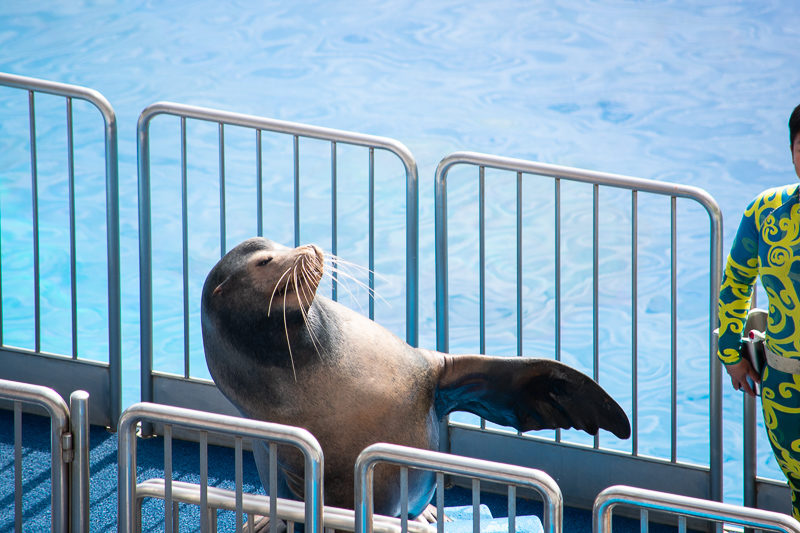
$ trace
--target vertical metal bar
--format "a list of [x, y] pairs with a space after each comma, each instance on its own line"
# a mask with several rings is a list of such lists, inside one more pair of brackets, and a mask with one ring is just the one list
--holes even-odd
[[90, 495], [89, 488], [89, 419], [88, 412], [89, 394], [81, 389], [70, 394], [69, 413], [70, 432], [73, 436], [73, 459], [71, 465], [71, 474], [70, 479], [71, 489], [70, 502], [71, 532], [89, 532], [89, 499]]
[[401, 531], [408, 531], [408, 467], [401, 467], [400, 471], [401, 511], [400, 515], [401, 521]]
[[173, 508], [172, 483], [173, 479], [172, 456], [172, 426], [169, 424], [164, 424], [164, 462], [165, 498], [164, 502], [165, 516], [165, 533], [172, 533], [174, 525], [173, 520]]
[[[516, 216], [516, 285], [517, 289], [516, 293], [517, 335], [517, 353], [518, 357], [522, 357], [523, 353], [523, 321], [522, 298], [522, 205], [522, 172], [517, 172]], [[517, 431], [517, 435], [522, 435], [522, 431]]]
[[375, 187], [375, 181], [374, 170], [375, 166], [374, 157], [374, 148], [370, 146], [369, 151], [369, 318], [374, 320], [374, 295], [375, 281], [374, 277], [375, 263], [374, 246], [375, 248], [375, 217], [374, 209]]
[[21, 402], [15, 400], [14, 405], [14, 493], [14, 509], [15, 531], [18, 533], [22, 533], [22, 521], [23, 517], [22, 504], [23, 487], [22, 482], [22, 419]]
[[293, 158], [294, 180], [294, 243], [295, 247], [300, 246], [300, 172], [299, 149], [299, 135], [293, 135]]
[[[593, 300], [593, 377], [595, 381], [599, 383], [599, 185], [594, 183], [593, 189], [593, 268], [592, 266], [593, 278], [592, 294]], [[594, 448], [598, 450], [599, 446], [600, 436], [598, 431], [594, 436]]]
[[2, 278], [3, 280], [2, 271], [2, 216], [0, 216], [0, 346], [4, 346], [3, 333], [4, 326], [3, 313], [3, 303]]
[[[554, 252], [555, 260], [555, 278], [554, 282], [555, 286], [555, 322], [554, 326], [555, 360], [561, 361], [561, 249], [561, 201], [560, 178], [554, 178], [554, 220], [555, 248]], [[555, 435], [555, 442], [561, 442], [561, 430], [556, 428]]]
[[480, 533], [480, 480], [473, 478], [472, 481], [472, 496], [473, 518], [473, 533]]
[[[152, 262], [152, 243], [150, 187], [149, 122], [140, 118], [138, 125], [138, 160], [139, 234], [140, 316], [140, 335], [141, 339], [140, 364], [141, 368], [140, 379], [141, 401], [146, 402], [152, 402], [154, 397], [152, 380], [153, 358]], [[143, 426], [143, 433], [148, 436], [151, 432]]]
[[40, 303], [40, 275], [39, 252], [39, 227], [38, 204], [38, 183], [36, 131], [35, 122], [35, 102], [34, 91], [29, 91], [29, 119], [30, 141], [31, 169], [32, 226], [33, 238], [33, 271], [34, 293], [34, 337], [35, 351], [39, 352], [41, 348]]
[[220, 192], [220, 257], [224, 256], [227, 248], [226, 243], [226, 215], [225, 180], [225, 167], [224, 144], [224, 124], [220, 122], [218, 126], [219, 130], [219, 170]]
[[135, 529], [136, 517], [134, 511], [136, 497], [137, 463], [136, 435], [138, 422], [137, 418], [121, 416], [118, 426], [118, 458], [117, 463], [118, 495], [117, 524], [119, 533], [132, 533]]
[[648, 533], [649, 528], [649, 524], [648, 511], [647, 509], [640, 509], [640, 533]]
[[444, 533], [444, 525], [445, 521], [444, 508], [444, 474], [441, 472], [437, 472], [436, 475], [437, 517], [437, 533]]
[[[715, 336], [712, 330], [717, 327], [718, 313], [718, 294], [722, 273], [722, 213], [717, 209], [707, 209], [710, 221], [709, 286], [709, 322], [708, 326], [709, 352], [709, 381], [710, 385], [709, 412], [709, 419], [710, 495], [712, 500], [723, 501], [723, 456], [722, 427], [722, 363], [716, 355], [717, 349]], [[723, 526], [719, 524], [720, 531]]]
[[522, 304], [522, 207], [522, 173], [518, 171], [517, 177], [516, 216], [516, 259], [517, 291], [516, 300], [517, 306], [517, 355], [522, 357], [523, 351], [523, 327]]
[[[486, 281], [485, 272], [485, 167], [480, 165], [479, 170], [479, 351], [482, 355], [486, 353], [486, 325], [485, 302], [485, 285]], [[486, 420], [481, 417], [480, 424], [481, 429], [486, 429]]]
[[70, 258], [71, 315], [72, 358], [77, 360], [78, 354], [77, 304], [76, 245], [75, 199], [74, 150], [72, 97], [66, 97], [67, 138], [69, 214]]
[[747, 394], [743, 394], [743, 401], [743, 502], [745, 506], [752, 507], [757, 507], [757, 485], [756, 481], [757, 469], [756, 413], [756, 399]]
[[200, 464], [201, 514], [201, 529], [204, 533], [209, 531], [208, 494], [208, 431], [201, 431], [200, 436]]
[[[435, 182], [435, 261], [436, 283], [436, 349], [441, 352], [447, 353], [449, 349], [448, 271], [447, 216], [447, 167], [442, 167], [441, 162], [436, 171]], [[439, 451], [446, 453], [450, 451], [449, 426], [449, 416], [444, 416], [439, 423]]]
[[270, 505], [269, 507], [270, 527], [270, 533], [277, 533], [277, 492], [278, 488], [277, 469], [277, 447], [275, 443], [271, 442], [269, 444], [269, 484], [268, 493]]
[[516, 531], [516, 486], [512, 485], [508, 485], [508, 532]]
[[188, 188], [186, 122], [186, 117], [181, 117], [180, 122], [181, 144], [181, 171], [182, 241], [183, 297], [183, 329], [184, 337], [183, 341], [184, 347], [184, 377], [188, 379], [190, 376], [190, 346], [189, 315], [189, 278], [188, 251]]
[[[338, 228], [337, 181], [337, 145], [336, 141], [331, 141], [331, 229], [331, 251], [334, 257], [338, 255]], [[332, 300], [337, 301], [338, 280], [337, 263], [333, 258], [332, 281]]]
[[638, 456], [638, 200], [637, 191], [633, 189], [631, 200], [631, 333], [632, 395], [632, 411], [631, 415], [632, 431], [632, 455]]
[[263, 236], [263, 180], [262, 157], [262, 130], [258, 129], [256, 131], [256, 172], [257, 176], [256, 183], [256, 188], [257, 226], [257, 236]]
[[[121, 367], [121, 293], [120, 284], [119, 203], [117, 126], [115, 115], [109, 104], [102, 112], [105, 120], [106, 190], [106, 233], [107, 247], [108, 325], [110, 410], [111, 427], [117, 427], [121, 411], [122, 372]], [[138, 231], [142, 231], [141, 225]]]
[[51, 411], [50, 418], [50, 431], [51, 493], [50, 499], [52, 511], [51, 532], [62, 531], [69, 529], [69, 468], [66, 461], [65, 452], [68, 448], [64, 440], [65, 434], [69, 432], [69, 422], [68, 407], [65, 406], [63, 417], [59, 420]]
[[[436, 282], [436, 350], [447, 353], [449, 349], [448, 283], [447, 203], [447, 169], [437, 169], [437, 179], [435, 185], [435, 258]], [[447, 434], [442, 432], [442, 436]]]
[[360, 533], [364, 532], [371, 533], [373, 530], [373, 481], [374, 475], [373, 468], [374, 464], [356, 473], [357, 479], [354, 486], [355, 492], [354, 500], [355, 506], [355, 532]]
[[241, 533], [243, 528], [243, 466], [242, 437], [236, 435], [235, 442], [235, 501], [236, 511], [235, 521], [236, 533]]
[[[318, 456], [304, 451], [305, 475], [304, 491], [305, 503], [305, 512], [306, 528], [311, 531], [321, 531], [323, 527], [323, 515], [324, 499], [323, 495], [324, 487], [323, 473], [324, 469], [324, 459], [320, 451]], [[370, 492], [372, 488], [370, 485]]]
[[686, 533], [686, 526], [687, 528], [686, 521], [687, 523], [686, 518], [684, 515], [680, 515], [682, 516], [679, 516], [678, 525], [678, 533]]
[[[485, 167], [480, 165], [479, 170], [479, 330], [480, 354], [486, 354], [485, 309], [485, 284], [486, 280], [485, 275]], [[481, 426], [485, 428], [483, 420]]]
[[419, 333], [418, 329], [419, 313], [418, 283], [419, 279], [419, 226], [418, 185], [418, 173], [416, 163], [412, 158], [402, 158], [406, 171], [406, 341], [412, 346], [417, 347], [419, 343]]
[[671, 332], [671, 403], [670, 407], [671, 415], [671, 460], [673, 463], [677, 461], [677, 237], [676, 204], [677, 198], [672, 195], [670, 208], [671, 214], [671, 234], [670, 238], [671, 246], [671, 274], [670, 278], [671, 304], [671, 318], [670, 322]]

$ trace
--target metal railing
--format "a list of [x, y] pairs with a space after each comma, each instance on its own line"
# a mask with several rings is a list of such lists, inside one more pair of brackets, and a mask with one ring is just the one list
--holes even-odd
[[608, 533], [612, 531], [611, 523], [613, 508], [622, 505], [641, 508], [642, 532], [647, 533], [647, 510], [678, 516], [678, 532], [685, 533], [687, 529], [687, 516], [715, 523], [717, 531], [721, 532], [724, 524], [734, 524], [740, 526], [765, 530], [782, 531], [789, 533], [800, 533], [800, 524], [789, 515], [684, 496], [624, 486], [611, 486], [597, 496], [593, 509], [593, 533]]
[[444, 532], [444, 475], [458, 476], [472, 480], [474, 530], [479, 532], [480, 520], [480, 480], [508, 486], [508, 531], [515, 531], [516, 507], [516, 487], [536, 490], [544, 500], [543, 528], [545, 533], [558, 533], [562, 532], [563, 502], [560, 488], [550, 476], [539, 470], [430, 451], [383, 443], [379, 443], [367, 447], [358, 457], [355, 468], [356, 475], [355, 488], [356, 533], [373, 532], [373, 471], [378, 462], [400, 466], [401, 522], [404, 531], [408, 531], [408, 468], [436, 471], [437, 516], [441, 518], [437, 524], [437, 531]]
[[269, 506], [268, 515], [273, 524], [277, 524], [277, 444], [285, 444], [295, 447], [303, 454], [305, 463], [304, 490], [305, 523], [308, 531], [322, 532], [323, 482], [324, 461], [322, 451], [316, 439], [304, 429], [212, 413], [150, 403], [138, 403], [128, 408], [121, 416], [118, 435], [119, 445], [118, 481], [119, 485], [119, 505], [118, 526], [120, 533], [128, 533], [136, 530], [137, 480], [136, 429], [140, 422], [164, 424], [164, 466], [165, 532], [170, 533], [176, 530], [173, 526], [171, 510], [176, 499], [173, 488], [175, 483], [172, 479], [172, 430], [173, 426], [200, 432], [200, 523], [202, 531], [209, 531], [208, 438], [209, 433], [231, 435], [235, 440], [235, 482], [234, 509], [236, 513], [236, 531], [242, 531], [244, 507], [243, 481], [243, 439], [256, 439], [269, 443], [270, 469], [270, 486], [265, 488], [269, 495]]
[[[479, 242], [481, 350], [484, 350], [485, 205], [485, 169], [516, 173], [517, 333], [518, 353], [522, 355], [522, 287], [521, 282], [522, 184], [525, 177], [538, 176], [553, 179], [553, 190], [555, 247], [554, 314], [555, 358], [560, 360], [562, 315], [561, 302], [562, 210], [561, 181], [581, 182], [592, 185], [592, 377], [597, 381], [599, 374], [599, 227], [599, 189], [605, 187], [630, 190], [631, 288], [631, 342], [632, 452], [628, 458], [642, 459], [634, 470], [642, 474], [628, 480], [632, 484], [663, 481], [669, 469], [648, 458], [638, 457], [638, 385], [637, 381], [638, 323], [637, 295], [638, 285], [638, 210], [639, 193], [650, 193], [670, 198], [670, 250], [671, 412], [671, 437], [669, 466], [678, 466], [676, 455], [678, 429], [676, 412], [677, 318], [677, 255], [676, 202], [679, 197], [699, 202], [710, 218], [708, 328], [710, 372], [709, 438], [710, 472], [681, 466], [682, 484], [696, 495], [722, 500], [721, 365], [715, 354], [712, 331], [717, 321], [717, 298], [722, 266], [722, 215], [716, 202], [707, 192], [695, 187], [565, 167], [517, 159], [460, 151], [441, 159], [436, 172], [436, 291], [437, 349], [446, 352], [449, 348], [447, 188], [448, 175], [455, 166], [477, 167], [479, 184]], [[620, 471], [608, 467], [608, 461], [629, 465], [621, 454], [606, 455], [543, 445], [534, 455], [529, 448], [534, 439], [493, 438], [492, 444], [480, 444], [481, 435], [474, 431], [459, 438], [459, 446], [454, 445], [459, 429], [451, 427], [449, 433], [444, 426], [440, 432], [445, 437], [442, 449], [462, 454], [512, 462], [537, 455], [544, 465], [555, 452], [575, 455], [565, 463], [576, 467], [595, 468], [590, 461], [601, 458], [605, 461], [599, 471]], [[581, 500], [588, 504], [595, 493], [615, 480], [598, 478]], [[567, 495], [583, 490], [577, 485], [564, 489]], [[598, 452], [599, 441], [596, 436], [593, 448]], [[543, 197], [542, 189], [537, 189], [537, 197]], [[561, 439], [556, 432], [556, 444]]]
[[[743, 409], [742, 414], [742, 465], [743, 487], [743, 502], [745, 506], [787, 513], [791, 512], [791, 492], [786, 482], [782, 479], [772, 479], [758, 476], [758, 441], [757, 436], [759, 411], [756, 398], [742, 392]], [[745, 339], [750, 330], [766, 331], [768, 311], [757, 308], [756, 293], [754, 286], [750, 312], [741, 335]]]
[[[33, 344], [29, 349], [7, 346], [3, 340], [3, 309], [0, 301], [0, 360], [4, 369], [4, 376], [21, 381], [50, 386], [66, 398], [72, 390], [84, 389], [90, 392], [92, 423], [115, 428], [121, 409], [121, 343], [118, 178], [117, 127], [114, 110], [104, 96], [92, 89], [4, 73], [0, 73], [0, 85], [27, 91], [31, 185], [33, 288], [32, 298], [34, 323]], [[75, 99], [88, 102], [100, 112], [104, 121], [105, 165], [105, 209], [107, 264], [108, 364], [79, 359], [78, 332], [78, 312], [75, 192], [75, 152], [73, 130], [73, 103]], [[71, 358], [46, 353], [41, 350], [42, 331], [41, 310], [42, 294], [40, 261], [39, 182], [35, 100], [38, 93], [57, 96], [65, 98], [67, 159], [65, 163], [68, 173], [69, 201], [69, 240], [65, 243], [69, 251], [70, 263], [69, 290], [58, 287], [58, 298], [65, 292], [69, 293], [71, 320]], [[31, 356], [38, 356], [37, 363], [31, 363]], [[3, 271], [0, 264], [0, 280]], [[80, 370], [70, 371], [79, 366]]]
[[[323, 527], [341, 531], [355, 531], [355, 516], [352, 510], [325, 506], [323, 510]], [[249, 516], [244, 528], [248, 531], [253, 531], [255, 517], [267, 515], [271, 509], [269, 497], [260, 495], [244, 494], [242, 501], [242, 510]], [[304, 523], [305, 519], [303, 502], [277, 498], [277, 518], [286, 522], [287, 531], [291, 532], [296, 524]], [[236, 492], [214, 487], [208, 487], [208, 504], [210, 515], [214, 516], [217, 510], [236, 511]], [[201, 487], [195, 484], [175, 481], [172, 486], [173, 501], [194, 505], [201, 506]], [[140, 514], [144, 498], [165, 499], [165, 479], [151, 479], [137, 484], [137, 509]], [[376, 533], [400, 533], [402, 528], [400, 519], [376, 515], [374, 521]], [[432, 533], [436, 528], [425, 523], [413, 521], [408, 524], [408, 532], [415, 533]], [[172, 518], [177, 522], [177, 517]]]
[[[403, 164], [406, 180], [405, 236], [406, 240], [406, 341], [413, 345], [418, 343], [418, 181], [416, 162], [407, 148], [393, 139], [204, 108], [171, 103], [156, 103], [143, 110], [138, 122], [139, 212], [140, 244], [141, 367], [141, 400], [180, 405], [200, 405], [203, 409], [215, 411], [228, 402], [220, 401], [221, 395], [201, 380], [192, 380], [189, 365], [189, 277], [187, 265], [188, 241], [187, 200], [188, 175], [187, 160], [187, 119], [216, 124], [218, 131], [219, 183], [219, 218], [220, 257], [226, 252], [226, 158], [224, 137], [227, 125], [253, 130], [256, 148], [253, 185], [254, 207], [258, 235], [262, 235], [262, 131], [292, 136], [293, 144], [293, 220], [295, 245], [300, 245], [300, 138], [307, 138], [330, 142], [331, 227], [332, 253], [337, 254], [337, 149], [341, 144], [367, 148], [369, 152], [369, 214], [368, 233], [369, 255], [369, 317], [374, 316], [375, 229], [375, 150], [381, 150], [395, 155]], [[183, 276], [181, 281], [183, 288], [184, 376], [177, 379], [153, 371], [153, 317], [150, 130], [152, 120], [161, 114], [180, 118], [180, 169], [181, 179]], [[205, 389], [198, 392], [190, 386], [196, 383]], [[336, 279], [334, 275], [333, 296], [336, 299]], [[199, 397], [211, 395], [214, 399], [204, 400]], [[192, 398], [192, 404], [185, 404], [186, 398]], [[230, 407], [225, 413], [235, 413]]]
[[69, 409], [59, 394], [52, 389], [42, 386], [0, 379], [0, 399], [13, 401], [14, 424], [14, 531], [21, 532], [25, 525], [23, 519], [23, 435], [22, 404], [34, 405], [43, 410], [50, 419], [51, 532], [69, 531], [80, 532], [89, 530], [89, 515], [88, 394], [82, 390], [71, 393]]

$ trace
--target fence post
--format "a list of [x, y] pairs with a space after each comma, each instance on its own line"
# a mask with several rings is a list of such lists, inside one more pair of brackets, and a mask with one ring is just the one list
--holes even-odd
[[81, 389], [70, 394], [70, 430], [72, 435], [73, 455], [71, 466], [70, 497], [69, 496], [71, 533], [89, 532], [89, 426], [88, 410], [89, 394]]

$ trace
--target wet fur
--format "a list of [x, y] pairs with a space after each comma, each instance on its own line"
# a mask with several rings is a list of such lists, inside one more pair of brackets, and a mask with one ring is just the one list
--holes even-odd
[[[427, 449], [438, 448], [438, 420], [453, 410], [467, 410], [500, 424], [526, 430], [572, 426], [595, 434], [601, 426], [626, 439], [631, 430], [624, 412], [593, 380], [567, 366], [550, 360], [469, 355], [460, 356], [413, 348], [377, 323], [315, 292], [322, 274], [322, 254], [316, 247], [289, 249], [259, 237], [244, 242], [227, 254], [209, 273], [202, 294], [202, 325], [207, 364], [217, 386], [245, 416], [307, 428], [320, 442], [325, 456], [325, 504], [343, 507], [353, 507], [353, 466], [358, 453], [372, 442], [387, 442]], [[375, 512], [398, 516], [400, 506], [392, 469], [380, 466], [375, 473]], [[280, 453], [281, 497], [302, 497], [303, 464], [297, 453]], [[409, 477], [409, 511], [414, 516], [423, 510], [433, 493], [432, 475], [412, 470]], [[262, 482], [267, 480], [268, 457], [264, 449], [255, 450]], [[305, 253], [307, 262], [292, 275], [285, 274], [287, 265]], [[263, 269], [253, 267], [252, 260], [266, 254], [274, 256]], [[278, 293], [287, 279], [290, 286], [281, 298]]]

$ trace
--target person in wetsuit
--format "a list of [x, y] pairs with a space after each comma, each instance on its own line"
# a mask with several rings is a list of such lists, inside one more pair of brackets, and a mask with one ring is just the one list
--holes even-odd
[[[719, 329], [718, 356], [724, 364], [734, 388], [756, 395], [748, 379], [761, 383], [762, 410], [769, 439], [778, 463], [788, 481], [792, 494], [793, 516], [800, 521], [800, 182], [764, 190], [746, 207], [725, 266], [719, 297]], [[768, 361], [761, 377], [739, 353], [741, 334], [750, 305], [750, 298], [757, 276], [768, 295], [769, 310], [765, 344]], [[789, 121], [791, 155], [796, 174], [800, 179], [800, 104], [791, 113]]]

